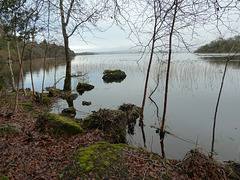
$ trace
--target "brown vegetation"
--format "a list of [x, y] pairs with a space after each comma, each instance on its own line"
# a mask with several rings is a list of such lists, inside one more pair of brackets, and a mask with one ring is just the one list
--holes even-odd
[[[68, 168], [73, 169], [79, 168], [74, 154], [79, 151], [84, 152], [88, 149], [83, 147], [88, 147], [95, 142], [107, 141], [104, 138], [104, 132], [98, 129], [90, 130], [84, 127], [84, 133], [73, 136], [61, 135], [61, 136], [54, 134], [47, 130], [43, 132], [39, 132], [35, 125], [38, 112], [46, 112], [50, 110], [51, 105], [41, 105], [35, 102], [31, 96], [26, 97], [20, 96], [19, 99], [20, 104], [16, 114], [11, 114], [14, 101], [14, 94], [9, 94], [0, 100], [0, 122], [1, 126], [10, 123], [16, 123], [22, 127], [22, 131], [16, 133], [0, 134], [0, 174], [4, 174], [10, 179], [58, 179], [61, 177], [65, 179], [81, 177], [76, 174], [69, 174]], [[114, 162], [107, 157], [108, 162], [101, 161], [107, 154], [99, 150], [95, 154], [100, 157], [100, 164], [104, 165], [104, 168], [111, 168], [111, 164], [120, 164], [115, 167], [114, 174], [100, 174], [93, 169], [86, 171], [85, 178], [92, 178], [106, 177], [114, 179], [119, 179], [122, 177], [116, 172], [123, 173], [126, 179], [216, 179], [238, 179], [239, 175], [232, 170], [240, 168], [236, 163], [223, 164], [212, 159], [196, 150], [190, 151], [186, 156], [183, 161], [179, 160], [171, 160], [165, 159], [157, 154], [151, 153], [135, 148], [130, 147], [126, 145], [110, 145], [103, 143], [100, 147], [98, 143], [93, 147], [103, 148], [109, 146], [106, 150], [110, 152], [112, 148], [120, 159], [113, 158]], [[57, 98], [53, 98], [51, 102], [55, 102]], [[115, 151], [115, 147], [125, 147], [118, 149]], [[78, 124], [82, 125], [82, 121], [77, 121]], [[124, 162], [119, 160], [124, 158]]]

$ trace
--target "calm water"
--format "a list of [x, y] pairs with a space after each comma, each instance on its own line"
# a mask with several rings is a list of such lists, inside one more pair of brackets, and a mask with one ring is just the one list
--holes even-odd
[[[166, 125], [167, 130], [181, 137], [182, 139], [177, 138], [171, 135], [166, 136], [164, 142], [166, 157], [169, 158], [182, 159], [189, 150], [196, 147], [200, 147], [205, 151], [209, 152], [211, 148], [211, 141], [213, 120], [216, 103], [225, 64], [223, 61], [216, 58], [202, 57], [192, 54], [186, 53], [174, 53], [171, 68]], [[76, 88], [78, 81], [83, 80], [95, 86], [93, 90], [85, 93], [74, 101], [74, 107], [78, 110], [77, 118], [83, 118], [90, 114], [92, 110], [97, 110], [103, 108], [117, 109], [120, 104], [127, 103], [132, 103], [141, 106], [142, 98], [147, 66], [148, 54], [138, 61], [140, 57], [136, 54], [98, 54], [100, 55], [76, 56], [72, 62], [72, 70], [74, 73], [79, 72], [87, 73], [83, 78], [73, 79], [72, 88]], [[216, 133], [215, 149], [217, 153], [217, 158], [221, 160], [234, 160], [239, 161], [240, 155], [240, 109], [240, 61], [235, 60], [230, 62], [218, 111]], [[159, 85], [156, 91], [152, 96], [154, 103], [148, 98], [145, 105], [144, 129], [146, 136], [146, 149], [161, 154], [160, 138], [153, 127], [160, 127], [161, 118], [163, 109], [165, 74], [167, 65], [165, 56], [161, 56], [160, 60], [155, 59], [152, 66], [150, 80], [148, 90], [148, 96], [155, 87], [159, 79]], [[120, 69], [126, 72], [127, 76], [125, 80], [120, 83], [104, 83], [102, 79], [102, 74], [105, 69]], [[138, 125], [135, 125], [135, 135], [127, 135], [129, 143], [135, 146], [144, 148], [141, 130]], [[35, 88], [40, 91], [43, 71], [40, 63], [34, 72]], [[45, 86], [52, 86], [54, 82], [54, 66], [48, 65], [46, 75]], [[54, 112], [59, 112], [68, 106], [66, 101], [60, 100], [53, 109]], [[57, 69], [57, 80], [66, 74], [64, 65], [59, 65]], [[28, 71], [25, 74], [25, 87], [31, 87], [30, 75]], [[82, 101], [92, 101], [92, 106], [82, 106]], [[57, 86], [63, 88], [63, 79]]]

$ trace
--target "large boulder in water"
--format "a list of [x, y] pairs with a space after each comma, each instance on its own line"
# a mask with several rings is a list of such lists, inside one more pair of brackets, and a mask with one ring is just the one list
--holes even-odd
[[94, 86], [90, 84], [86, 83], [82, 82], [84, 83], [80, 83], [80, 81], [77, 86], [77, 90], [80, 95], [82, 95], [85, 91], [89, 91], [95, 88], [94, 87]]
[[120, 70], [106, 70], [103, 72], [103, 76], [102, 79], [105, 80], [103, 81], [108, 83], [113, 82], [119, 82], [123, 81], [126, 77], [126, 76], [125, 72], [124, 72]]

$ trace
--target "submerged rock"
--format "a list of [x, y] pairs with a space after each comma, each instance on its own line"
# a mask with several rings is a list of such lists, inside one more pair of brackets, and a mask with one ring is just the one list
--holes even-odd
[[82, 105], [85, 106], [90, 106], [91, 105], [91, 101], [82, 101]]
[[61, 97], [62, 99], [70, 101], [75, 101], [73, 100], [77, 99], [78, 95], [77, 93], [65, 93], [61, 95]]
[[119, 82], [123, 81], [126, 77], [126, 76], [125, 72], [124, 72], [120, 70], [106, 70], [103, 72], [103, 76], [102, 79], [105, 80], [103, 81], [108, 83], [113, 82]]
[[82, 95], [85, 91], [89, 91], [95, 88], [94, 87], [94, 86], [90, 84], [86, 83], [81, 83], [79, 82], [77, 86], [77, 90], [80, 95]]
[[[43, 131], [47, 128], [45, 127], [50, 127], [50, 129], [49, 130], [54, 133], [57, 134], [62, 135], [60, 134], [75, 135], [83, 132], [83, 130], [77, 123], [70, 119], [66, 117], [63, 117], [54, 113], [41, 113], [41, 115], [40, 113], [36, 122], [36, 127], [41, 131]], [[48, 125], [50, 126], [47, 126]]]
[[22, 131], [22, 127], [19, 125], [15, 123], [7, 123], [9, 124], [5, 124], [0, 127], [0, 134], [1, 134], [16, 133]]

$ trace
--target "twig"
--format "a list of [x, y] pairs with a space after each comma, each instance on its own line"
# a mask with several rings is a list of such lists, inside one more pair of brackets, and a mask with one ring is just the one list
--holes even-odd
[[[16, 164], [12, 164], [16, 161], [15, 159], [7, 165], [5, 169], [6, 169], [10, 166], [18, 166]], [[21, 152], [22, 151], [20, 151], [17, 156], [16, 158], [18, 158], [20, 156]]]
[[[147, 161], [158, 167], [162, 167], [162, 165], [157, 164], [153, 162], [153, 160], [139, 157], [139, 156], [134, 155], [129, 153], [124, 153], [130, 156], [135, 157], [135, 158], [143, 160], [143, 161]], [[166, 168], [166, 167], [162, 160], [161, 161], [165, 168]]]
[[[193, 141], [184, 137], [182, 137], [169, 131], [165, 130], [164, 129], [163, 133], [166, 133], [175, 137], [182, 140], [192, 144], [196, 144], [197, 143]], [[160, 131], [161, 131], [160, 128], [153, 126], [149, 126], [152, 128], [154, 128]]]
[[148, 170], [150, 167], [151, 166], [148, 166], [145, 171], [144, 174], [143, 180], [145, 180], [146, 174]]

